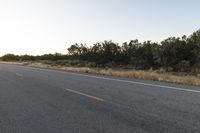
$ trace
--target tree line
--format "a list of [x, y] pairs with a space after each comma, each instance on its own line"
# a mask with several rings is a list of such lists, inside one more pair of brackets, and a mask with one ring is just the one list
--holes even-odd
[[125, 42], [120, 45], [112, 41], [107, 41], [96, 43], [91, 46], [84, 44], [77, 44], [71, 45], [68, 49], [68, 54], [64, 55], [58, 53], [54, 54], [47, 54], [40, 56], [33, 56], [27, 55], [19, 56], [11, 54], [8, 54], [1, 57], [2, 61], [25, 61], [48, 60], [54, 61], [69, 60], [73, 60], [87, 62], [91, 63], [93, 67], [123, 67], [139, 69], [158, 69], [162, 68], [168, 71], [179, 71], [188, 72], [194, 70], [199, 72], [200, 66], [200, 29], [188, 37], [184, 36], [180, 37], [170, 37], [164, 40], [159, 43], [156, 42], [146, 41], [142, 43], [136, 39], [129, 42]]
[[84, 44], [75, 44], [68, 48], [69, 55], [73, 56], [75, 60], [76, 59], [83, 60], [91, 62], [95, 62], [96, 66], [129, 66], [136, 69], [156, 69], [163, 68], [172, 71], [189, 71], [200, 68], [200, 29], [188, 37], [184, 36], [180, 38], [178, 37], [170, 37], [166, 39], [159, 43], [148, 41], [141, 43], [137, 40], [131, 40], [130, 42], [126, 42], [120, 45], [111, 41], [106, 41], [99, 43], [97, 43], [89, 47]]

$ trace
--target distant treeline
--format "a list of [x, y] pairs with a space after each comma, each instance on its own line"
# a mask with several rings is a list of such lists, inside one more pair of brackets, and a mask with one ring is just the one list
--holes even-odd
[[111, 41], [106, 41], [94, 44], [91, 46], [84, 44], [75, 44], [68, 48], [68, 54], [64, 55], [58, 53], [54, 54], [47, 54], [40, 56], [32, 56], [28, 55], [18, 56], [12, 54], [8, 54], [1, 57], [2, 61], [32, 61], [41, 60], [60, 61], [65, 60], [85, 62], [89, 63], [93, 67], [123, 67], [139, 69], [158, 69], [162, 68], [169, 71], [178, 71], [189, 72], [194, 71], [199, 73], [200, 69], [200, 29], [188, 37], [184, 36], [180, 38], [178, 37], [171, 37], [166, 39], [159, 43], [148, 41], [142, 43], [137, 40], [131, 40], [130, 42], [126, 42], [120, 45]]
[[68, 55], [64, 55], [59, 53], [54, 53], [56, 54], [46, 54], [38, 56], [28, 55], [21, 55], [7, 54], [1, 57], [0, 59], [3, 61], [35, 61], [46, 60], [55, 61], [69, 59], [69, 56]]

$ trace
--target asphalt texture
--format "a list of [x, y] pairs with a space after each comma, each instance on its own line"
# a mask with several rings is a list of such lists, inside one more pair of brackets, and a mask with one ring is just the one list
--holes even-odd
[[200, 87], [189, 86], [172, 84], [153, 81], [104, 76], [100, 76], [89, 74], [83, 74], [53, 70], [34, 68], [16, 65], [0, 64], [0, 133], [200, 133]]

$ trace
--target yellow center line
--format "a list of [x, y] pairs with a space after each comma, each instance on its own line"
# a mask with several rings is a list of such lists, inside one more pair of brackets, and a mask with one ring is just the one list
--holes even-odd
[[18, 76], [23, 77], [23, 74], [17, 73], [15, 74]]
[[65, 89], [66, 91], [77, 94], [83, 96], [93, 99], [99, 101], [103, 102], [104, 100], [104, 99], [94, 96], [81, 92], [69, 89]]

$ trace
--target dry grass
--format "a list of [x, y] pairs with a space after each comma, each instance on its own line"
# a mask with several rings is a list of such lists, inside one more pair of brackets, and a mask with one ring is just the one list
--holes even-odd
[[110, 70], [102, 70], [102, 72], [103, 74], [116, 76], [123, 77], [135, 78], [142, 79], [152, 80], [159, 81], [163, 81], [168, 82], [181, 84], [194, 85], [199, 86], [200, 84], [200, 78], [199, 78], [195, 76], [180, 76], [167, 73], [159, 73], [152, 71], [135, 70], [131, 70], [123, 71], [125, 70], [120, 71]]
[[200, 86], [200, 78], [199, 76], [195, 76], [187, 75], [188, 76], [182, 75], [176, 75], [172, 73], [165, 73], [167, 72], [160, 73], [153, 71], [134, 70], [115, 69], [108, 69], [98, 68], [80, 67], [68, 67], [56, 65], [49, 65], [41, 63], [35, 62], [25, 62], [21, 63], [15, 62], [0, 62], [0, 63], [13, 64], [24, 65], [34, 67], [46, 68], [63, 70], [67, 71], [83, 73], [92, 73], [101, 75], [105, 75], [122, 77], [133, 78], [149, 80], [161, 81], [174, 83], [190, 85]]
[[103, 69], [97, 68], [79, 67], [67, 67], [61, 66], [55, 65], [57, 66], [48, 65], [40, 63], [24, 63], [24, 65], [28, 65], [28, 66], [44, 68], [58, 69], [68, 71], [84, 73], [93, 73], [103, 75], [115, 76], [122, 77], [135, 78], [140, 79], [151, 80], [168, 82], [182, 84], [191, 85], [200, 86], [200, 78], [196, 76], [185, 76], [177, 75], [170, 73], [160, 73], [153, 71], [134, 70], [115, 69]]
[[1, 64], [12, 64], [23, 65], [25, 63], [15, 62], [10, 62], [0, 61]]

